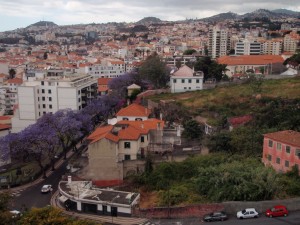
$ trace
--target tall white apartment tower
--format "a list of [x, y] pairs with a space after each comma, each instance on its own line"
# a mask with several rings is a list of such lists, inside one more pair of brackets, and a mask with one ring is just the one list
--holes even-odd
[[230, 49], [230, 38], [229, 33], [227, 28], [218, 25], [213, 27], [209, 30], [209, 36], [208, 53], [213, 59], [218, 57], [227, 55]]
[[12, 132], [19, 132], [31, 124], [35, 123], [43, 114], [50, 113], [54, 113], [62, 109], [80, 110], [85, 107], [92, 98], [96, 97], [97, 93], [97, 79], [92, 77], [91, 75], [81, 74], [66, 74], [62, 71], [56, 71], [43, 71], [31, 73], [27, 73], [24, 81], [22, 85], [18, 87], [18, 95], [19, 103], [18, 110], [12, 120]]

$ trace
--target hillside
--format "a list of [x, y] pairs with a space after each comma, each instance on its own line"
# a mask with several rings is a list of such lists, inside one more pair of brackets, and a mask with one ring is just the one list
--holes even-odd
[[[216, 87], [215, 89], [175, 94], [163, 94], [151, 97], [153, 101], [166, 100], [174, 100], [185, 109], [190, 111], [190, 115], [206, 117], [210, 119], [209, 123], [219, 128], [210, 135], [199, 137], [203, 145], [208, 147], [210, 154], [191, 157], [182, 162], [175, 162], [163, 163], [157, 166], [154, 171], [141, 178], [144, 190], [151, 190], [142, 196], [141, 205], [145, 207], [156, 205], [165, 206], [170, 204], [169, 197], [172, 205], [181, 205], [208, 202], [237, 201], [256, 201], [294, 197], [299, 196], [300, 180], [297, 171], [286, 174], [277, 173], [269, 167], [265, 167], [261, 162], [263, 134], [280, 130], [290, 129], [300, 131], [300, 116], [299, 112], [300, 102], [300, 77], [277, 80], [265, 80], [260, 83], [256, 80], [240, 85], [233, 84], [225, 87]], [[250, 114], [253, 119], [248, 123], [229, 131], [225, 120], [231, 116], [245, 115]], [[182, 115], [178, 111], [175, 113]]]
[[[237, 85], [233, 84], [228, 86], [220, 87], [216, 87], [215, 89], [181, 93], [175, 94], [165, 94], [149, 97], [153, 100], [157, 102], [160, 100], [174, 100], [190, 111], [191, 115], [195, 116], [199, 115], [210, 118], [211, 120], [215, 120], [215, 112], [218, 114], [223, 114], [229, 116], [237, 116], [247, 114], [252, 112], [253, 108], [258, 107], [259, 103], [255, 97], [254, 92], [255, 87], [247, 83], [245, 84]], [[278, 80], [265, 80], [262, 84], [261, 89], [260, 98], [270, 98], [293, 99], [299, 98], [300, 94], [300, 77], [296, 78], [290, 78]]]
[[158, 23], [162, 22], [159, 18], [153, 17], [146, 17], [140, 20], [135, 23], [137, 25], [144, 25], [154, 23]]
[[41, 21], [37, 22], [28, 26], [27, 28], [35, 26], [40, 26], [38, 27], [46, 26], [51, 27], [58, 26], [58, 25], [50, 21]]

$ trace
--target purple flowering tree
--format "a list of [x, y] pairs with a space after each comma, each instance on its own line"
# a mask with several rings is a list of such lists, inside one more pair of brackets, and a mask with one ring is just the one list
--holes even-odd
[[64, 159], [66, 159], [66, 155], [69, 148], [72, 144], [82, 136], [81, 127], [81, 122], [77, 120], [76, 121], [75, 115], [74, 117], [75, 112], [69, 109], [65, 109], [67, 110], [60, 110], [58, 111], [54, 114], [46, 114], [42, 117], [40, 118], [38, 122], [44, 125], [40, 125], [46, 129], [52, 129], [56, 134], [63, 149], [64, 155]]

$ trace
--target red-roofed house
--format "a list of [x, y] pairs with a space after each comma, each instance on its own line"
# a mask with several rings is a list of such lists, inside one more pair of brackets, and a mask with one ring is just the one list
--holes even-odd
[[277, 172], [286, 172], [290, 170], [294, 166], [300, 168], [300, 132], [289, 130], [279, 131], [277, 132], [264, 134], [263, 153], [262, 161], [266, 165], [272, 166]]
[[264, 68], [267, 74], [270, 73], [270, 72], [272, 65], [277, 64], [282, 64], [284, 61], [283, 57], [279, 55], [241, 55], [239, 56], [223, 56], [218, 58], [217, 61], [220, 64], [225, 64], [227, 65], [226, 70], [227, 68], [226, 74], [227, 76], [232, 77], [232, 75], [239, 73], [246, 73], [246, 71], [251, 69], [255, 71], [259, 68]]
[[141, 105], [134, 103], [122, 109], [116, 114], [117, 118], [117, 121], [125, 120], [134, 121], [141, 120], [139, 121], [147, 120], [151, 112], [148, 108], [144, 107]]
[[104, 95], [108, 94], [109, 90], [108, 86], [108, 82], [113, 78], [98, 78], [98, 91], [99, 95]]
[[144, 170], [144, 161], [139, 161], [138, 159], [144, 158], [146, 152], [151, 142], [155, 142], [157, 136], [162, 136], [162, 130], [164, 125], [164, 121], [153, 119], [142, 121], [120, 121], [116, 124], [97, 128], [87, 139], [90, 141], [88, 148], [89, 162], [87, 176], [92, 179], [99, 180], [118, 180], [122, 181], [129, 173], [137, 173]]

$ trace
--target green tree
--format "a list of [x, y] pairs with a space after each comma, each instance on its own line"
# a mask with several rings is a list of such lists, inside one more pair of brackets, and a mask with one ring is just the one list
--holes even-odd
[[79, 220], [68, 216], [64, 216], [61, 210], [57, 208], [49, 207], [46, 207], [42, 208], [33, 208], [28, 212], [23, 215], [18, 223], [18, 224], [23, 225], [46, 225], [50, 224], [61, 225], [93, 225], [100, 224], [98, 223], [86, 220]]
[[167, 86], [167, 82], [169, 81], [169, 71], [168, 71], [165, 63], [161, 60], [159, 56], [155, 53], [155, 54], [150, 55], [143, 63], [139, 69], [138, 74], [141, 79], [141, 80], [145, 80], [149, 82], [156, 88], [162, 88]]
[[184, 51], [183, 54], [184, 55], [192, 55], [197, 52], [195, 49], [188, 49]]
[[197, 121], [192, 119], [187, 121], [183, 124], [184, 130], [182, 134], [183, 137], [190, 139], [201, 139], [203, 135], [203, 129]]
[[14, 69], [10, 69], [9, 72], [9, 79], [11, 79], [15, 78], [16, 72]]

